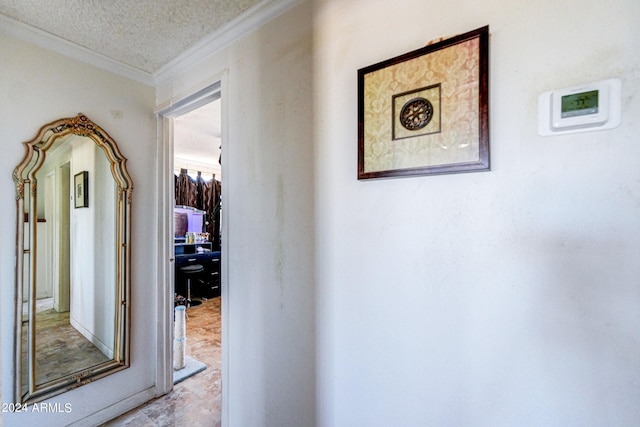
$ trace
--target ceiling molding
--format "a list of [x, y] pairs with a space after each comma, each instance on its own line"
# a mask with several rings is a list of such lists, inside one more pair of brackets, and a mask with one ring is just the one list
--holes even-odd
[[236, 40], [284, 12], [302, 0], [265, 0], [249, 9], [233, 20], [225, 24], [195, 44], [173, 60], [152, 74], [155, 84], [160, 85], [213, 55]]
[[161, 68], [153, 73], [149, 73], [128, 65], [64, 39], [1, 14], [0, 15], [0, 31], [10, 36], [58, 53], [152, 87], [160, 85], [213, 55], [236, 40], [284, 12], [302, 0], [264, 0], [255, 6], [249, 9], [233, 20], [223, 25]]
[[139, 82], [150, 86], [154, 86], [154, 81], [150, 73], [142, 71], [68, 41], [64, 39], [0, 14], [0, 31], [10, 36], [58, 53], [113, 73]]

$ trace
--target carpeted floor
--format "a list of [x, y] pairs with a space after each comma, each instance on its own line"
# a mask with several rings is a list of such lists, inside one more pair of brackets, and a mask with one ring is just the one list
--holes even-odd
[[200, 427], [219, 426], [221, 419], [221, 324], [220, 297], [203, 301], [203, 304], [188, 309], [188, 319], [186, 323], [187, 349], [185, 354], [207, 365], [206, 369], [176, 384], [171, 392], [123, 415], [105, 424], [110, 427], [115, 426], [141, 427], [191, 425]]

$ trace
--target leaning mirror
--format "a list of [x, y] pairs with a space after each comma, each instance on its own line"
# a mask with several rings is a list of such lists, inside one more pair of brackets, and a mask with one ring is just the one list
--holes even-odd
[[75, 117], [58, 120], [42, 127], [34, 139], [23, 143], [26, 155], [14, 171], [17, 213], [14, 365], [15, 369], [15, 401], [25, 403], [38, 401], [91, 382], [129, 366], [129, 346], [130, 210], [133, 185], [126, 168], [126, 160], [111, 137], [82, 113]]

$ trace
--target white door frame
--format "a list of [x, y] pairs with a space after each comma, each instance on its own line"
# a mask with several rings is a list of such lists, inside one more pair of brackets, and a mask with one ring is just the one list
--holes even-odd
[[[174, 201], [173, 146], [173, 119], [214, 100], [221, 98], [222, 127], [221, 131], [222, 165], [227, 165], [227, 97], [222, 95], [222, 90], [227, 87], [226, 71], [210, 85], [174, 102], [169, 106], [156, 111], [158, 127], [158, 147], [157, 151], [158, 169], [158, 197], [159, 201], [158, 212], [158, 290], [157, 309], [158, 317], [157, 330], [158, 342], [157, 351], [156, 390], [158, 395], [167, 394], [173, 387], [173, 321], [174, 269], [173, 214]], [[221, 336], [222, 354], [222, 426], [227, 425], [228, 369], [228, 297], [228, 225], [229, 219], [226, 215], [221, 228], [222, 237], [221, 246], [221, 278], [222, 316]], [[222, 195], [225, 206], [229, 207], [228, 174], [223, 173]]]

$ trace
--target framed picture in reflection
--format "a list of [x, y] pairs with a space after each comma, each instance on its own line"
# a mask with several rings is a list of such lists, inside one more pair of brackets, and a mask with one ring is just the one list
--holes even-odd
[[89, 196], [88, 191], [89, 187], [88, 182], [88, 171], [82, 171], [74, 176], [74, 198], [75, 208], [84, 208], [89, 206]]

